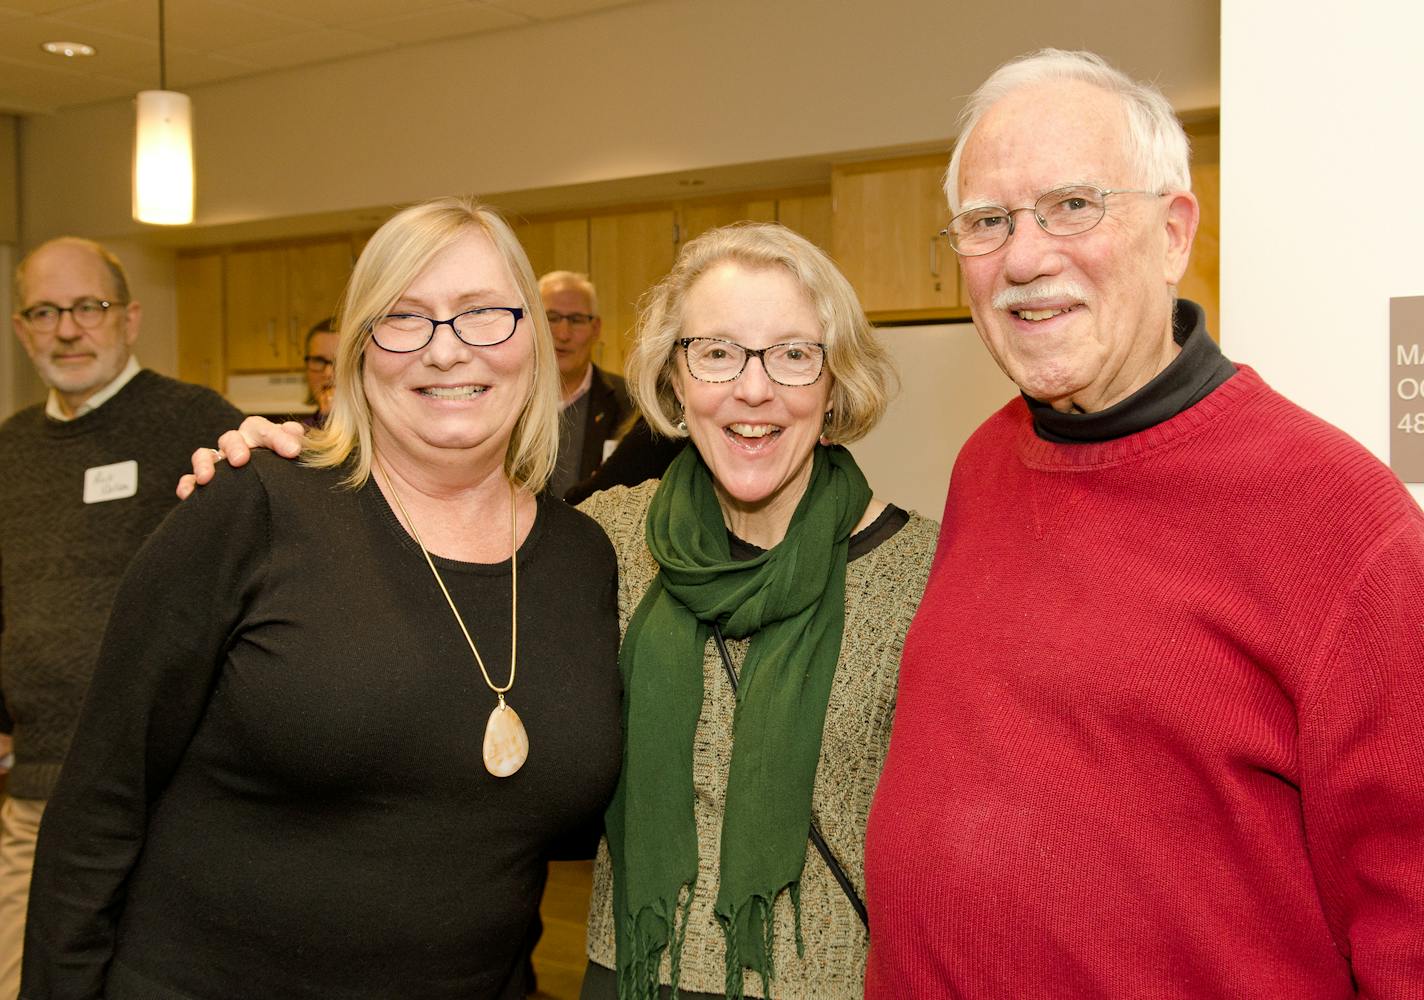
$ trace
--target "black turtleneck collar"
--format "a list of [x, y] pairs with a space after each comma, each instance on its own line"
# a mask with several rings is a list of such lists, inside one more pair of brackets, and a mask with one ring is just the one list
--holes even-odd
[[1223, 354], [1207, 332], [1204, 312], [1195, 302], [1178, 299], [1173, 317], [1173, 338], [1181, 348], [1177, 357], [1142, 388], [1107, 409], [1091, 413], [1061, 413], [1046, 403], [1024, 396], [1032, 415], [1034, 430], [1040, 438], [1059, 443], [1080, 443], [1104, 441], [1127, 436], [1147, 429], [1173, 417], [1194, 405], [1235, 374], [1237, 368]]

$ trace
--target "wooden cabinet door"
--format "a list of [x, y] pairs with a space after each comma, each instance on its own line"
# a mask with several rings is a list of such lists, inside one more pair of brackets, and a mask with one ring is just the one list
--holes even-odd
[[777, 202], [777, 221], [803, 236], [809, 241], [828, 253], [832, 253], [832, 226], [831, 197], [829, 193], [779, 198]]
[[293, 367], [287, 309], [287, 251], [281, 248], [271, 249], [239, 250], [228, 253], [224, 262], [226, 359], [229, 371], [272, 371], [287, 370]]
[[598, 290], [603, 334], [594, 349], [594, 360], [601, 367], [616, 373], [622, 373], [624, 359], [631, 348], [638, 301], [644, 292], [666, 275], [673, 263], [675, 247], [675, 212], [670, 209], [594, 217], [590, 220], [589, 273]]
[[287, 249], [287, 304], [290, 368], [302, 367], [306, 332], [318, 322], [334, 316], [354, 263], [351, 243], [346, 237]]
[[680, 207], [679, 234], [679, 248], [710, 229], [742, 221], [765, 222], [777, 222], [777, 202], [773, 199], [741, 199], [735, 200], [685, 203]]
[[182, 380], [210, 387], [219, 392], [225, 391], [225, 370], [223, 346], [224, 309], [223, 260], [220, 252], [177, 257], [175, 265], [177, 318], [178, 377]]
[[589, 270], [589, 221], [586, 217], [546, 221], [517, 223], [513, 228], [528, 257], [536, 279], [546, 273], [557, 270], [566, 270], [586, 274]]
[[957, 261], [946, 240], [936, 234], [947, 223], [948, 211], [940, 184], [946, 159], [935, 155], [877, 164], [859, 164], [835, 168], [832, 177], [832, 236], [834, 256], [854, 286], [866, 311], [873, 314], [909, 313], [926, 316], [960, 306]]
[[1193, 164], [1191, 169], [1192, 187], [1200, 206], [1200, 220], [1187, 269], [1178, 286], [1178, 296], [1197, 302], [1205, 311], [1209, 331], [1213, 338], [1220, 340], [1219, 313], [1220, 171], [1218, 162]]

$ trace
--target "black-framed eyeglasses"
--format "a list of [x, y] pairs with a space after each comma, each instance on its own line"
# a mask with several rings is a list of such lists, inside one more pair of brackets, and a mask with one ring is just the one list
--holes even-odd
[[69, 313], [76, 324], [83, 329], [93, 329], [101, 325], [109, 309], [127, 304], [89, 297], [78, 300], [67, 308], [52, 303], [42, 302], [20, 311], [19, 316], [33, 329], [43, 332], [49, 332], [59, 328], [63, 313]]
[[436, 330], [441, 326], [448, 325], [459, 340], [469, 346], [478, 347], [495, 346], [509, 339], [524, 315], [524, 309], [516, 307], [483, 307], [463, 312], [449, 319], [439, 320], [413, 313], [392, 313], [381, 317], [373, 324], [372, 337], [379, 348], [394, 353], [409, 353], [422, 349], [433, 340]]
[[326, 356], [318, 355], [307, 355], [303, 358], [308, 371], [314, 373], [324, 372], [335, 369], [335, 359]]
[[1119, 194], [1143, 194], [1163, 197], [1163, 192], [1138, 189], [1117, 189], [1105, 190], [1089, 185], [1070, 185], [1046, 192], [1037, 199], [1033, 206], [1010, 209], [1000, 206], [984, 206], [967, 210], [953, 217], [940, 234], [947, 237], [955, 253], [967, 257], [989, 254], [1004, 246], [1015, 231], [1015, 217], [1018, 212], [1031, 211], [1035, 221], [1046, 233], [1055, 236], [1077, 235], [1093, 229], [1105, 216], [1107, 196]]
[[743, 373], [750, 357], [759, 358], [769, 379], [790, 388], [808, 386], [818, 381], [824, 367], [825, 345], [814, 342], [791, 342], [773, 345], [762, 349], [751, 349], [732, 341], [715, 338], [682, 338], [676, 342], [684, 351], [685, 361], [690, 375], [700, 381], [718, 383], [733, 381]]
[[572, 326], [588, 326], [597, 318], [595, 314], [582, 312], [565, 313], [553, 310], [546, 310], [547, 321], [551, 327], [566, 321]]

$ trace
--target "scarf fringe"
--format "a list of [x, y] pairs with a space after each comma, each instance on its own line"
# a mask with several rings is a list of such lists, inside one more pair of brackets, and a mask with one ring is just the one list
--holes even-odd
[[[681, 889], [679, 902], [670, 917], [658, 912], [659, 907], [647, 906], [634, 916], [625, 936], [632, 959], [617, 969], [619, 1000], [658, 1000], [662, 959], [665, 951], [669, 956], [671, 1000], [678, 1000], [681, 960], [696, 883], [687, 883]], [[649, 929], [658, 924], [671, 927], [667, 938]], [[652, 919], [639, 920], [646, 915]]]
[[[775, 941], [774, 900], [761, 896], [754, 896], [742, 904], [734, 908], [728, 919], [722, 921], [726, 950], [726, 970], [725, 993], [726, 1000], [745, 1000], [745, 971], [749, 969], [757, 974], [761, 980], [764, 996], [769, 1000], [773, 997], [772, 984], [776, 974], [774, 945]], [[744, 961], [737, 928], [744, 916], [748, 919], [748, 926], [754, 931], [760, 926], [763, 967]], [[793, 908], [794, 939], [798, 958], [804, 958], [804, 943], [801, 922], [800, 880], [786, 886]]]

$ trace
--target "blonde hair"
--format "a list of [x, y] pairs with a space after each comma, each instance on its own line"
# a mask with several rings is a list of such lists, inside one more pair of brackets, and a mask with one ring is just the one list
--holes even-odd
[[845, 444], [862, 438], [880, 419], [895, 388], [896, 376], [887, 352], [875, 337], [850, 283], [822, 251], [796, 233], [776, 223], [739, 223], [708, 231], [685, 245], [668, 275], [644, 296], [640, 304], [635, 344], [625, 370], [629, 391], [655, 431], [669, 437], [686, 435], [675, 427], [681, 410], [674, 390], [673, 371], [684, 320], [682, 304], [695, 281], [717, 264], [730, 261], [752, 268], [785, 268], [806, 292], [820, 320], [826, 353], [826, 372], [831, 376], [830, 415], [822, 433], [829, 441]]
[[373, 235], [357, 261], [335, 317], [339, 340], [332, 411], [325, 426], [309, 434], [302, 459], [316, 467], [333, 467], [353, 461], [347, 484], [360, 487], [369, 478], [372, 464], [372, 417], [363, 382], [365, 352], [375, 325], [435, 257], [472, 230], [487, 235], [508, 270], [519, 293], [525, 321], [533, 324], [533, 373], [504, 458], [504, 472], [515, 485], [537, 492], [544, 486], [554, 467], [558, 448], [559, 389], [553, 343], [532, 270], [525, 253], [507, 223], [493, 209], [469, 197], [443, 197], [407, 208], [391, 218]]

